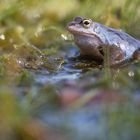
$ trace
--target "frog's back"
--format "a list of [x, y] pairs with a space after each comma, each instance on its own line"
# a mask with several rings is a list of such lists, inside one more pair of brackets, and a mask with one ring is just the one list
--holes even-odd
[[109, 28], [109, 30], [107, 30], [113, 32], [113, 34], [116, 34], [121, 40], [126, 41], [130, 44], [128, 45], [132, 45], [138, 48], [140, 48], [140, 41], [134, 38], [128, 34], [122, 31], [117, 30], [112, 28]]
[[119, 30], [108, 27], [99, 23], [97, 23], [97, 26], [101, 29], [99, 30], [103, 32], [100, 32], [101, 36], [103, 36], [104, 40], [104, 42], [106, 45], [110, 45], [120, 47], [126, 55], [128, 57], [132, 56], [134, 52], [140, 48], [140, 41], [136, 39], [124, 32]]

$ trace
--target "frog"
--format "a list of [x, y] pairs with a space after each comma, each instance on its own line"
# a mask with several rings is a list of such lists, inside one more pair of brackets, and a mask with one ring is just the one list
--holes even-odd
[[101, 24], [89, 18], [85, 18], [83, 17], [77, 16], [72, 21], [67, 24], [67, 29], [74, 37], [74, 41], [75, 43], [78, 47], [80, 51], [80, 56], [87, 56], [91, 58], [95, 61], [100, 64], [104, 64], [106, 51], [109, 55], [109, 66], [114, 67], [119, 67], [127, 65], [135, 60], [140, 60], [140, 40], [136, 39], [130, 35], [123, 31], [119, 29], [115, 29]]

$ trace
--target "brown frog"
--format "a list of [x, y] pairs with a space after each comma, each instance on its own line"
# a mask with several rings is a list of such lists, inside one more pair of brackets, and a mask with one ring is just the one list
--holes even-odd
[[88, 56], [92, 57], [96, 62], [102, 63], [104, 62], [105, 50], [109, 49], [109, 55], [110, 65], [113, 67], [117, 66], [121, 66], [125, 65], [125, 64], [137, 59], [140, 58], [140, 41], [134, 38], [126, 33], [122, 31], [118, 30], [105, 26], [90, 19], [79, 17], [75, 17], [73, 22], [68, 23], [67, 27], [68, 31], [74, 35], [75, 44], [79, 47], [81, 54], [81, 55]]

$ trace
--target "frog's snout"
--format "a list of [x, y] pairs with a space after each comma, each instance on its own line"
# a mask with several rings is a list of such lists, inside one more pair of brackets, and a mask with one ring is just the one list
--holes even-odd
[[67, 24], [68, 28], [69, 26], [73, 26], [76, 25], [76, 22], [73, 21]]
[[76, 26], [74, 25], [82, 23], [83, 19], [82, 17], [78, 16], [79, 17], [75, 17], [73, 21], [67, 24], [69, 25], [66, 26]]

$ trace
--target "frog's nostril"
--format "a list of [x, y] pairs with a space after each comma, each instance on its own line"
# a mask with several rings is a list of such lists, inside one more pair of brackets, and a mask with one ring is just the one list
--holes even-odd
[[71, 22], [67, 24], [69, 25], [67, 26], [73, 26], [77, 23], [73, 22]]

